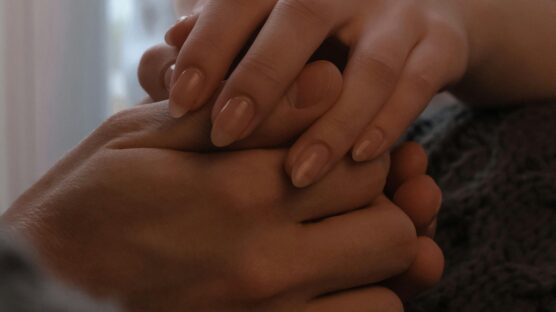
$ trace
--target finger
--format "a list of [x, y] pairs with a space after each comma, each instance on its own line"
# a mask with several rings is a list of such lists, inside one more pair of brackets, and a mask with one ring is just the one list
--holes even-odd
[[442, 200], [442, 194], [440, 189], [433, 179], [429, 176], [425, 175], [420, 175], [407, 180], [396, 190], [394, 197], [394, 203], [397, 205], [410, 217], [417, 229], [418, 233], [424, 233], [431, 224], [437, 215], [440, 209]]
[[300, 274], [303, 281], [310, 281], [307, 290], [315, 289], [315, 295], [371, 284], [397, 275], [407, 270], [414, 259], [416, 251], [416, 238], [415, 229], [411, 221], [407, 216], [384, 197], [382, 197], [367, 208], [323, 220], [317, 223], [306, 224], [299, 235], [300, 241], [298, 246], [299, 264], [306, 269]]
[[334, 10], [335, 6], [330, 5], [334, 1], [292, 0], [282, 0], [277, 3], [267, 21], [248, 52], [231, 75], [222, 93], [215, 104], [212, 115], [214, 124], [211, 136], [213, 143], [217, 146], [227, 146], [238, 140], [247, 136], [271, 113], [279, 98], [287, 89], [313, 54], [328, 35], [338, 21], [336, 15], [342, 14], [342, 9]]
[[404, 182], [410, 178], [426, 174], [428, 163], [428, 157], [424, 149], [420, 144], [413, 142], [406, 142], [394, 150], [391, 155], [392, 164], [389, 175], [386, 189], [386, 193], [391, 197], [393, 197], [394, 193]]
[[263, 0], [255, 1], [233, 0], [226, 1], [212, 0], [205, 5], [193, 29], [181, 49], [176, 66], [176, 71], [173, 78], [170, 106], [172, 117], [179, 118], [189, 112], [197, 109], [211, 98], [223, 79], [233, 61], [256, 29], [268, 15], [276, 0]]
[[355, 210], [370, 204], [382, 194], [390, 163], [388, 155], [384, 155], [375, 160], [361, 164], [354, 163], [351, 159], [345, 158], [337, 164], [327, 176], [310, 188], [300, 189], [292, 187], [292, 191], [288, 195], [285, 205], [292, 208], [288, 211], [293, 219], [299, 222], [314, 222], [325, 218]]
[[198, 15], [191, 15], [189, 16], [183, 16], [178, 19], [175, 25], [170, 28], [165, 35], [165, 42], [169, 45], [180, 49], [187, 39], [193, 28], [198, 18]]
[[339, 311], [348, 312], [404, 312], [402, 301], [396, 294], [387, 288], [375, 286], [347, 291], [315, 299], [309, 303], [306, 312], [335, 312]]
[[414, 262], [406, 272], [399, 276], [385, 282], [384, 285], [396, 292], [404, 301], [409, 300], [420, 293], [429, 289], [436, 285], [442, 277], [445, 264], [443, 252], [440, 248], [434, 241], [427, 237], [418, 237], [418, 248], [417, 255]]
[[[269, 119], [267, 125], [261, 128], [250, 138], [228, 148], [230, 149], [241, 149], [275, 147], [289, 143], [327, 111], [336, 100], [341, 92], [342, 78], [341, 74], [335, 66], [328, 62], [321, 61], [308, 65], [303, 71], [298, 80], [286, 95], [284, 95], [279, 105]], [[123, 125], [125, 131], [130, 133], [117, 142], [117, 146], [164, 148], [201, 152], [207, 152], [216, 150], [210, 140], [210, 106], [181, 119], [175, 119], [168, 116], [166, 101], [146, 107], [139, 107], [122, 113], [112, 118], [111, 122]]]
[[317, 61], [306, 66], [301, 73], [294, 84], [288, 90], [270, 116], [251, 136], [230, 146], [232, 149], [253, 147], [278, 146], [288, 146], [316, 120], [316, 116], [322, 116], [339, 98], [343, 81], [341, 73], [335, 65], [326, 61]]
[[172, 73], [172, 65], [175, 63], [178, 52], [175, 48], [164, 44], [160, 44], [147, 50], [140, 61], [138, 72], [138, 77], [140, 84], [154, 102], [161, 101], [168, 98], [169, 81]]
[[435, 218], [429, 227], [428, 227], [423, 235], [428, 237], [432, 239], [434, 239], [436, 235], [437, 227], [438, 223], [438, 219], [436, 218]]
[[[344, 88], [339, 102], [298, 140], [291, 150], [286, 163], [286, 169], [290, 174], [293, 184], [298, 187], [305, 187], [313, 183], [327, 173], [334, 164], [345, 155], [360, 134], [373, 118], [383, 104], [387, 101], [394, 89], [407, 57], [412, 48], [419, 38], [416, 30], [407, 26], [404, 21], [391, 27], [399, 28], [393, 31], [389, 28], [383, 32], [380, 27], [359, 45], [350, 60], [345, 75]], [[402, 34], [398, 36], [392, 36], [392, 32]]]
[[394, 201], [412, 220], [416, 226], [419, 235], [423, 235], [433, 238], [436, 230], [436, 218], [441, 207], [442, 197], [442, 193], [437, 183], [432, 178], [425, 176], [428, 164], [428, 158], [422, 146], [414, 142], [406, 142], [392, 152], [391, 160], [392, 164], [390, 170], [386, 188], [386, 192]]
[[464, 52], [458, 51], [452, 51], [452, 47], [448, 47], [444, 41], [435, 39], [423, 41], [414, 51], [409, 59], [406, 67], [392, 97], [360, 137], [353, 150], [353, 158], [357, 161], [364, 161], [377, 156], [389, 149], [424, 110], [434, 95], [450, 83], [454, 81], [463, 74], [465, 66], [460, 55]]

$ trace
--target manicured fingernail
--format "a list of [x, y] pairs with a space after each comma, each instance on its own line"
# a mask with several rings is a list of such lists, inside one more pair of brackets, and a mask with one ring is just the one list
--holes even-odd
[[217, 116], [214, 123], [211, 135], [211, 139], [214, 145], [218, 147], [222, 147], [227, 146], [237, 141], [248, 127], [254, 117], [255, 113], [254, 105], [250, 99], [243, 97], [237, 97], [228, 101], [226, 104]]
[[289, 104], [294, 108], [299, 109], [303, 109], [318, 105], [321, 99], [314, 95], [315, 90], [308, 90], [304, 88], [300, 88], [296, 81], [290, 88], [286, 94], [287, 99]]
[[173, 32], [177, 25], [184, 21], [188, 19], [189, 16], [181, 16], [181, 17], [177, 19], [176, 23], [167, 31], [164, 37], [167, 44], [171, 46], [176, 46], [177, 44], [172, 36]]
[[178, 24], [188, 19], [190, 17], [187, 15], [185, 15], [180, 17], [176, 20], [176, 24]]
[[321, 173], [323, 169], [329, 160], [330, 156], [329, 148], [325, 145], [321, 143], [308, 147], [298, 158], [292, 169], [292, 181], [294, 185], [299, 188], [304, 188], [314, 183]]
[[358, 162], [361, 162], [369, 160], [376, 156], [375, 154], [381, 146], [384, 140], [384, 136], [383, 132], [379, 129], [374, 129], [366, 135], [365, 139], [358, 144], [353, 151], [352, 156], [353, 159]]
[[181, 118], [188, 112], [196, 107], [198, 99], [201, 93], [201, 90], [204, 79], [202, 73], [197, 69], [187, 69], [181, 74], [172, 88], [170, 98], [170, 113], [173, 118]]
[[164, 84], [167, 91], [170, 91], [171, 85], [171, 80], [175, 70], [175, 64], [173, 65], [171, 65], [167, 70], [164, 76]]

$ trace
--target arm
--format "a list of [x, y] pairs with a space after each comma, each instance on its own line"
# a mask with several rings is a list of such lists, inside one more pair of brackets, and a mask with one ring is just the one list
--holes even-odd
[[454, 93], [462, 98], [478, 105], [490, 105], [529, 102], [556, 99], [556, 38], [554, 34], [556, 29], [556, 2], [549, 0], [534, 0], [488, 1], [474, 0], [465, 2], [464, 6], [466, 18], [472, 44], [475, 48], [471, 53], [470, 66], [463, 80], [455, 86]]

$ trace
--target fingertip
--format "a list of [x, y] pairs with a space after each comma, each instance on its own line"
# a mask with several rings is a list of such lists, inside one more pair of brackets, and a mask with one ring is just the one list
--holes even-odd
[[418, 243], [419, 249], [415, 263], [415, 271], [413, 275], [416, 281], [425, 289], [431, 288], [440, 281], [444, 272], [445, 264], [445, 260], [443, 252], [439, 246], [431, 238], [422, 236], [418, 238]]
[[191, 31], [196, 21], [197, 17], [196, 15], [186, 15], [181, 17], [177, 19], [176, 23], [167, 31], [164, 37], [165, 42], [169, 45], [174, 47], [179, 48], [183, 45]]
[[443, 275], [445, 267], [445, 260], [443, 252], [437, 244], [431, 239], [427, 237], [419, 237], [417, 241], [418, 250], [415, 260], [407, 271], [402, 275], [387, 282], [387, 285], [392, 289], [405, 301], [409, 300], [422, 292], [434, 287], [441, 279]]
[[381, 149], [384, 144], [385, 136], [383, 130], [378, 128], [373, 128], [364, 135], [364, 136], [355, 146], [352, 151], [352, 156], [355, 162], [362, 162], [371, 160], [378, 156]]
[[310, 146], [304, 150], [293, 165], [291, 172], [291, 177], [293, 185], [298, 188], [305, 188], [316, 182], [317, 179], [322, 175], [331, 155], [329, 148], [324, 143], [318, 143]]
[[[171, 102], [170, 103], [171, 111], [174, 111], [175, 118], [182, 118], [187, 112], [200, 108], [198, 107], [204, 103], [199, 103], [198, 99], [204, 85], [205, 77], [201, 71], [195, 68], [191, 68], [180, 73], [175, 83], [171, 87], [170, 98]], [[176, 73], [174, 68], [174, 78]]]
[[429, 226], [436, 216], [440, 208], [442, 200], [442, 194], [440, 189], [434, 180], [430, 176], [422, 175], [406, 180], [395, 192], [393, 201], [411, 218], [418, 230], [425, 229]]
[[250, 98], [241, 96], [229, 99], [222, 109], [217, 115], [213, 124], [211, 135], [211, 140], [216, 147], [226, 147], [244, 138], [250, 134], [253, 128], [255, 115], [255, 107], [252, 100]]
[[389, 193], [393, 193], [407, 180], [413, 177], [425, 174], [428, 166], [428, 157], [423, 147], [419, 144], [415, 142], [407, 142], [396, 148], [392, 153], [392, 167], [388, 179], [387, 189]]
[[171, 71], [172, 66], [175, 62], [177, 55], [176, 49], [164, 44], [160, 44], [149, 49], [144, 53], [140, 61], [137, 72], [139, 83], [143, 89], [147, 92], [152, 99], [156, 101], [160, 101], [168, 98], [168, 88], [167, 83], [168, 75], [168, 71]]

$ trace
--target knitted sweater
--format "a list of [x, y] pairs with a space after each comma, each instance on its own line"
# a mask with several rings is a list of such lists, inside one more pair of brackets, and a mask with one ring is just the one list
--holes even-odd
[[541, 312], [556, 311], [556, 105], [547, 104], [517, 108], [504, 111], [475, 111], [456, 105], [418, 123], [410, 133], [409, 138], [424, 144], [430, 155], [430, 174], [437, 180], [444, 194], [443, 208], [439, 215], [439, 226], [436, 239], [445, 254], [447, 262], [444, 278], [437, 287], [407, 304], [407, 311], [498, 311]]

